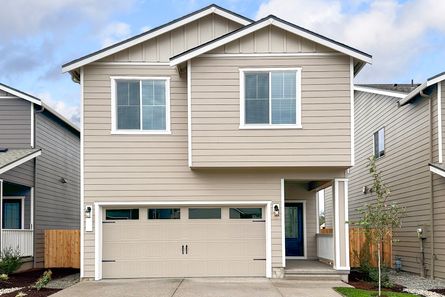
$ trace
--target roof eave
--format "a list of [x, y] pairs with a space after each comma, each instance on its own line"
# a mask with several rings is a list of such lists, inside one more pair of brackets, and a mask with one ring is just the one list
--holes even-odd
[[0, 90], [2, 90], [17, 97], [21, 98], [37, 105], [41, 106], [42, 104], [41, 100], [40, 99], [28, 94], [11, 87], [0, 83]]
[[38, 150], [27, 155], [23, 156], [23, 157], [8, 164], [0, 168], [0, 174], [2, 174], [24, 163], [41, 155], [41, 149], [38, 149]]

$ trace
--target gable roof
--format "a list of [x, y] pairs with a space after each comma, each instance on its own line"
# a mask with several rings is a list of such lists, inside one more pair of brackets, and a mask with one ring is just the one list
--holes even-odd
[[444, 80], [445, 80], [445, 72], [443, 72], [429, 78], [423, 83], [416, 88], [406, 96], [402, 99], [398, 101], [399, 106], [402, 106], [410, 102], [427, 88], [440, 82]]
[[145, 32], [122, 41], [92, 53], [69, 62], [62, 66], [62, 71], [65, 72], [72, 71], [85, 65], [103, 58], [153, 38], [179, 27], [213, 13], [221, 16], [243, 25], [247, 25], [253, 22], [252, 20], [214, 4], [212, 4], [201, 9], [174, 20]]
[[80, 133], [80, 129], [75, 125], [72, 122], [49, 106], [44, 102], [40, 99], [34, 96], [9, 86], [2, 83], [0, 83], [0, 90], [1, 90], [17, 97], [28, 101], [32, 103], [42, 107], [48, 111], [50, 113], [59, 119], [67, 125], [73, 129]]
[[10, 149], [5, 152], [0, 152], [0, 174], [2, 174], [42, 154], [40, 149]]
[[372, 56], [366, 53], [334, 40], [291, 23], [272, 15], [269, 16], [231, 32], [221, 36], [208, 42], [195, 47], [170, 58], [170, 65], [173, 66], [177, 65], [221, 46], [270, 25], [273, 25], [307, 39], [355, 58], [361, 61], [368, 63], [372, 63]]
[[42, 104], [41, 100], [38, 98], [24, 92], [11, 87], [6, 85], [2, 83], [0, 83], [0, 90], [26, 100], [37, 105], [41, 106]]

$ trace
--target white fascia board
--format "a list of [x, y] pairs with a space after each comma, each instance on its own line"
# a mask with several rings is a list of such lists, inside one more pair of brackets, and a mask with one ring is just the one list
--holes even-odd
[[399, 101], [399, 105], [402, 106], [408, 103], [422, 91], [429, 87], [434, 85], [444, 80], [445, 80], [445, 74], [442, 75], [426, 81], [419, 86], [401, 100]]
[[350, 56], [367, 63], [372, 63], [372, 58], [336, 44], [335, 43], [299, 29], [272, 18], [267, 18], [258, 23], [226, 37], [210, 43], [205, 46], [197, 48], [197, 49], [189, 53], [171, 60], [170, 61], [170, 66], [175, 66], [200, 55], [217, 48], [223, 45], [266, 27], [266, 26], [273, 25], [284, 30], [325, 46]]
[[408, 95], [398, 92], [384, 90], [368, 87], [358, 86], [354, 86], [354, 90], [363, 92], [375, 94], [389, 96], [402, 99], [406, 97]]
[[8, 86], [0, 85], [0, 90], [2, 90], [17, 97], [21, 98], [37, 105], [41, 106], [42, 104], [41, 100], [39, 100], [30, 96], [26, 94], [7, 87]]
[[431, 86], [444, 80], [445, 80], [445, 74], [439, 76], [434, 78], [427, 81], [427, 87]]
[[33, 153], [12, 163], [0, 169], [0, 174], [2, 174], [24, 163], [41, 155], [41, 150], [38, 151]]
[[180, 20], [168, 26], [159, 29], [151, 33], [129, 41], [104, 51], [85, 58], [75, 63], [67, 65], [64, 67], [62, 67], [62, 72], [69, 72], [113, 54], [121, 51], [148, 40], [156, 37], [180, 27], [187, 24], [211, 14], [214, 13], [238, 23], [242, 25], [247, 25], [252, 22], [224, 11], [216, 7], [211, 7], [203, 11], [190, 16], [190, 17]]
[[433, 166], [429, 166], [430, 171], [443, 177], [445, 177], [445, 171], [443, 170], [441, 170]]

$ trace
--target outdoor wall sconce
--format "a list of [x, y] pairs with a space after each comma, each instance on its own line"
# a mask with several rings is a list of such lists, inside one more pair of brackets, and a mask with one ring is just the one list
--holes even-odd
[[64, 178], [62, 176], [59, 180], [61, 183], [66, 184], [67, 182], [68, 181]]
[[85, 231], [87, 232], [91, 232], [93, 231], [93, 227], [92, 210], [92, 205], [86, 205], [85, 208]]
[[92, 208], [91, 206], [86, 206], [85, 209], [85, 218], [91, 218]]
[[280, 215], [280, 211], [279, 204], [273, 204], [273, 212], [275, 217], [278, 217]]

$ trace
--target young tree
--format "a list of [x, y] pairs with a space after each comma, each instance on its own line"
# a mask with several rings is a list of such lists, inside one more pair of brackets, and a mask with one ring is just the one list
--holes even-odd
[[369, 171], [373, 182], [371, 190], [376, 199], [374, 203], [368, 204], [358, 210], [361, 215], [361, 218], [358, 223], [360, 227], [364, 228], [367, 235], [372, 243], [377, 245], [378, 269], [378, 275], [379, 279], [378, 286], [378, 296], [381, 296], [381, 269], [382, 245], [393, 229], [400, 228], [405, 212], [404, 208], [400, 207], [395, 203], [390, 204], [387, 200], [390, 195], [390, 189], [386, 186], [382, 180], [381, 174], [377, 169], [375, 157], [369, 157]]

